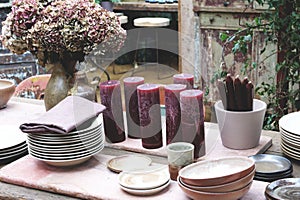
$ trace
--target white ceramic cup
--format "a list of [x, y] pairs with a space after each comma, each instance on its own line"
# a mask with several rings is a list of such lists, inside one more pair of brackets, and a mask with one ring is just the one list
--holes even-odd
[[229, 111], [225, 110], [221, 101], [216, 102], [214, 106], [215, 107], [216, 115], [220, 132], [222, 143], [224, 146], [233, 149], [248, 149], [256, 147], [259, 143], [260, 138], [266, 109], [266, 103], [257, 99], [253, 99], [253, 111]]
[[176, 142], [167, 145], [167, 153], [169, 169], [170, 175], [172, 180], [176, 180], [178, 175], [178, 171], [182, 168], [194, 162], [194, 145], [190, 143], [184, 142]]

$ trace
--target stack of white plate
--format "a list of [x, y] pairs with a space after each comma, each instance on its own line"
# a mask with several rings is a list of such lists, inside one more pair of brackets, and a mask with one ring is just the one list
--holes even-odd
[[282, 117], [279, 121], [279, 127], [281, 135], [281, 148], [283, 152], [283, 153], [292, 158], [298, 160], [300, 160], [300, 127], [298, 123], [300, 122], [300, 112], [293, 112]]
[[156, 194], [164, 189], [169, 185], [170, 181], [170, 177], [169, 173], [168, 168], [167, 166], [153, 165], [155, 166], [150, 166], [140, 170], [128, 171], [123, 171], [119, 174], [118, 178], [120, 187], [125, 191], [131, 194], [136, 195], [143, 196]]
[[105, 139], [104, 135], [103, 120], [102, 114], [100, 114], [92, 123], [88, 123], [80, 127], [75, 131], [65, 134], [46, 133], [36, 134], [27, 134], [27, 138], [29, 154], [35, 158], [39, 160], [43, 161], [51, 165], [58, 166], [67, 166], [76, 165], [86, 161], [99, 152], [104, 148], [104, 143]]
[[6, 164], [15, 160], [27, 154], [28, 154], [26, 140], [26, 135], [20, 131], [18, 127], [16, 126], [6, 125], [4, 125], [0, 127], [0, 164]]

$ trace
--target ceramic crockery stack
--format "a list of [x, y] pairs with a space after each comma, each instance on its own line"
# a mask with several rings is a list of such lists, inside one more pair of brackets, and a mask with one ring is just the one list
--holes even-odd
[[26, 136], [18, 129], [19, 128], [12, 125], [1, 125], [0, 130], [0, 164], [6, 164], [15, 160], [27, 154], [29, 152], [27, 151]]
[[300, 120], [300, 112], [293, 112], [282, 117], [279, 121], [279, 127], [281, 135], [281, 148], [284, 154], [294, 159], [299, 160], [300, 160], [300, 128], [299, 124]]
[[281, 156], [266, 154], [259, 154], [248, 157], [255, 161], [256, 169], [254, 179], [262, 181], [271, 182], [276, 180], [285, 178], [292, 177], [293, 167], [290, 161], [286, 158]]
[[30, 119], [26, 122], [20, 125], [20, 129], [25, 133], [27, 133], [27, 138], [29, 154], [35, 158], [56, 166], [68, 166], [81, 163], [87, 160], [104, 148], [104, 139], [103, 115], [102, 113], [105, 108], [103, 105], [93, 102], [78, 96], [68, 96], [51, 109], [34, 119]]
[[105, 137], [104, 138], [103, 118], [101, 113], [97, 118], [94, 118], [92, 122], [88, 127], [84, 128], [84, 124], [78, 128], [78, 130], [69, 132], [68, 134], [43, 133], [41, 134], [36, 133], [32, 134], [27, 134], [27, 138], [29, 153], [32, 156], [37, 159], [45, 162], [51, 165], [58, 166], [69, 166], [79, 164], [89, 159], [94, 155], [101, 151], [104, 147], [104, 143]]
[[165, 189], [169, 185], [170, 181], [170, 177], [168, 169], [168, 167], [164, 165], [160, 165], [156, 164], [158, 165], [152, 165], [143, 169], [138, 170], [122, 171], [118, 176], [119, 185], [121, 189], [131, 194], [141, 196], [152, 195], [161, 191]]
[[209, 200], [220, 199], [225, 200], [234, 199], [238, 199], [245, 195], [249, 190], [252, 184], [253, 179], [255, 172], [255, 165], [254, 161], [249, 158], [241, 156], [231, 156], [212, 160], [199, 161], [185, 167], [179, 171], [179, 175], [177, 179], [178, 184], [185, 194], [189, 197], [193, 199], [204, 199]]

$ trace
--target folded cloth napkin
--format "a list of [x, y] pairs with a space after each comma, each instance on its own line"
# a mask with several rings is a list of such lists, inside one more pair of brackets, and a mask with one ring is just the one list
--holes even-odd
[[105, 106], [101, 104], [93, 102], [81, 97], [77, 96], [68, 96], [51, 109], [36, 119], [32, 120], [20, 125], [21, 130], [26, 133], [48, 133], [50, 132], [55, 133], [68, 133], [85, 122], [97, 116], [105, 110]]

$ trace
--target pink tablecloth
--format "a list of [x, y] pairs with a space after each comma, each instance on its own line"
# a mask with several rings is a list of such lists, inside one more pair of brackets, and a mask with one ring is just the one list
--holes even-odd
[[[106, 162], [112, 157], [99, 153], [98, 155], [86, 162], [76, 167], [68, 168], [61, 168], [50, 166], [29, 156], [26, 156], [4, 167], [0, 171], [0, 180], [6, 182], [32, 188], [59, 193], [86, 199], [107, 199], [114, 200], [137, 199], [141, 199], [141, 196], [134, 196], [123, 191], [118, 185], [117, 174], [112, 172], [106, 168]], [[189, 199], [180, 189], [176, 182], [171, 181], [171, 184], [165, 189], [159, 193], [151, 196], [142, 196], [143, 199], [159, 200], [170, 199], [188, 200]], [[265, 199], [264, 194], [264, 190], [267, 184], [266, 182], [254, 181], [250, 191], [241, 199], [246, 200], [252, 199], [255, 200], [261, 200]]]

